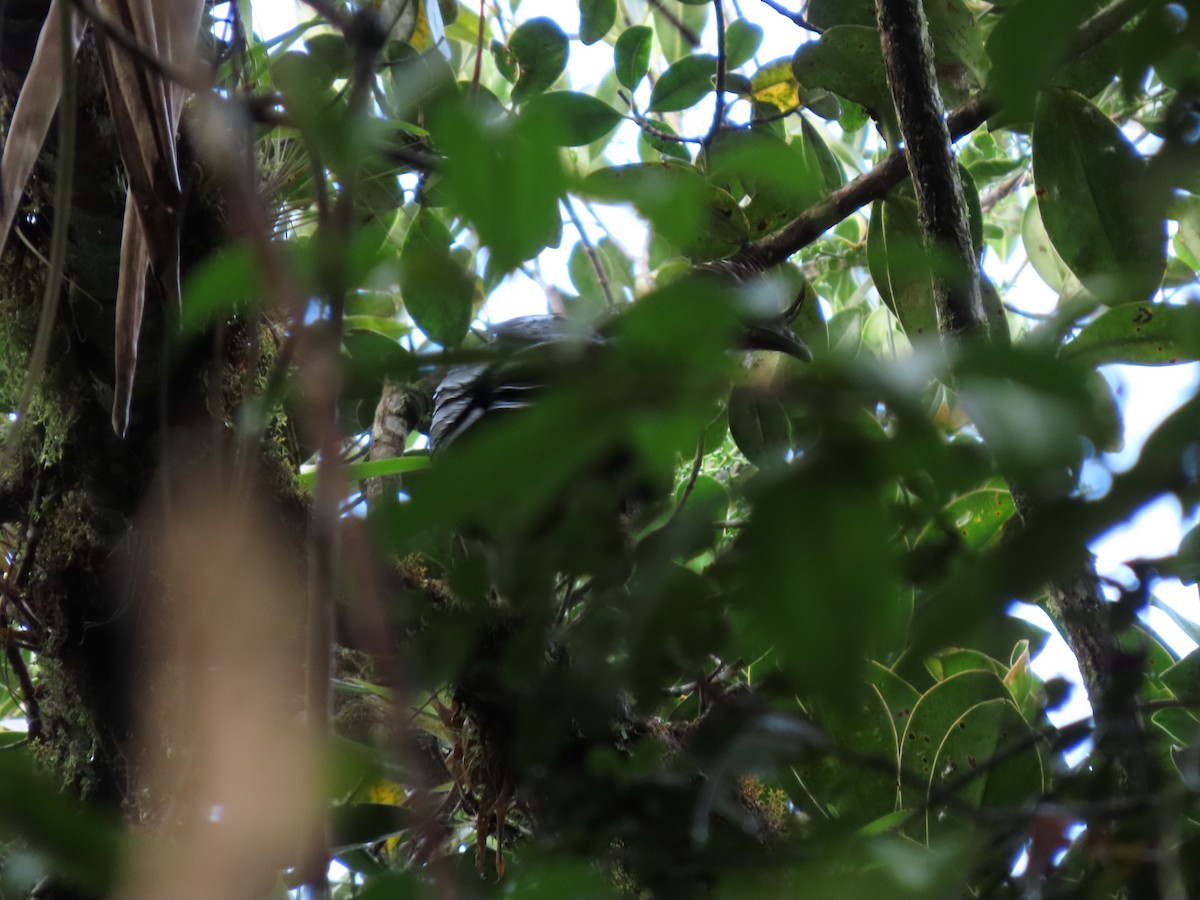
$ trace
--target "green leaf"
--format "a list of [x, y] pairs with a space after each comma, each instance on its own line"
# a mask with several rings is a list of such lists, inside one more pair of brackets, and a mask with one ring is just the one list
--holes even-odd
[[[431, 460], [429, 456], [402, 456], [387, 459], [373, 460], [346, 464], [343, 468], [347, 479], [351, 481], [360, 481], [404, 474], [429, 468]], [[314, 487], [316, 483], [316, 468], [301, 470], [297, 477], [298, 484], [308, 487]]]
[[515, 83], [519, 73], [519, 67], [515, 55], [509, 47], [494, 38], [489, 48], [498, 72], [508, 82]]
[[558, 150], [542, 133], [542, 124], [519, 117], [515, 123], [508, 117], [483, 122], [479, 113], [461, 102], [437, 107], [430, 129], [446, 158], [439, 186], [449, 205], [474, 225], [482, 243], [489, 248], [488, 274], [503, 274], [561, 239], [560, 199], [566, 187]]
[[[595, 245], [594, 249], [614, 302], [621, 303], [631, 298], [634, 284], [633, 264], [619, 244], [606, 236]], [[602, 310], [609, 304], [592, 259], [581, 241], [573, 247], [568, 260], [568, 271], [572, 284], [582, 297], [598, 310]]]
[[791, 428], [787, 412], [778, 398], [758, 389], [747, 387], [737, 387], [731, 393], [728, 406], [729, 431], [739, 450], [751, 461], [762, 468], [782, 464], [791, 443]]
[[639, 159], [645, 162], [659, 162], [664, 157], [691, 163], [692, 158], [687, 145], [681, 141], [670, 140], [669, 137], [677, 136], [677, 132], [669, 123], [657, 118], [647, 117], [645, 123], [648, 127], [642, 127], [639, 133], [638, 146]]
[[727, 192], [711, 185], [694, 166], [673, 160], [609, 167], [595, 171], [586, 177], [580, 187], [581, 192], [602, 200], [632, 203], [651, 223], [656, 231], [693, 259], [710, 259], [725, 256], [737, 249], [749, 233], [746, 217], [736, 200]]
[[813, 26], [825, 31], [839, 25], [853, 25], [875, 28], [876, 18], [874, 0], [810, 0], [807, 10], [807, 19]]
[[1101, 110], [1076, 93], [1056, 89], [1044, 92], [1038, 102], [1033, 131], [1033, 163], [1043, 224], [1058, 253], [1084, 285], [1104, 303], [1144, 302], [1156, 292], [1165, 270], [1165, 222], [1154, 214], [1148, 197], [1154, 192], [1147, 177], [1145, 161], [1117, 127]]
[[656, 112], [666, 112], [683, 110], [691, 107], [713, 90], [713, 80], [716, 70], [716, 57], [709, 54], [694, 54], [684, 57], [669, 67], [655, 84], [651, 92], [648, 110]]
[[799, 85], [792, 71], [790, 58], [782, 58], [759, 67], [751, 77], [752, 96], [756, 103], [767, 105], [780, 112], [794, 110], [799, 104]]
[[512, 93], [515, 102], [546, 90], [554, 83], [565, 70], [569, 54], [569, 40], [559, 25], [551, 18], [539, 17], [524, 22], [514, 30], [509, 39], [508, 46], [519, 66], [519, 75]]
[[899, 320], [910, 341], [926, 340], [938, 336], [937, 316], [933, 293], [929, 257], [926, 252], [915, 201], [895, 193], [885, 200], [874, 202], [868, 230], [868, 265], [875, 285], [888, 308]]
[[783, 221], [787, 221], [817, 202], [825, 194], [824, 177], [819, 160], [804, 153], [805, 144], [800, 140], [789, 144], [770, 133], [753, 130], [740, 130], [719, 135], [709, 148], [707, 167], [710, 180], [737, 195], [735, 185], [752, 199], [745, 210], [752, 229], [759, 233], [770, 230], [762, 220], [773, 221], [777, 215]]
[[[738, 631], [744, 652], [755, 656], [772, 649], [774, 660], [792, 684], [835, 703], [854, 696], [868, 647], [874, 644], [900, 590], [894, 523], [881, 504], [882, 460], [859, 443], [855, 448], [823, 446], [801, 466], [775, 467], [760, 474], [752, 518], [739, 536], [737, 554], [739, 582], [734, 607], [742, 622]], [[853, 616], [827, 599], [838, 595], [855, 597]]]
[[616, 75], [621, 85], [631, 91], [635, 90], [642, 79], [647, 74], [653, 41], [653, 31], [649, 26], [637, 25], [624, 30], [616, 42], [614, 48], [614, 62]]
[[1034, 110], [1034, 101], [1037, 91], [1046, 84], [1061, 62], [1078, 26], [1101, 5], [1101, 0], [1057, 0], [1053, 3], [1042, 0], [1022, 0], [1002, 15], [987, 39], [986, 49], [992, 65], [989, 86], [1010, 119], [1027, 122]]
[[1200, 580], [1200, 524], [1196, 524], [1186, 532], [1182, 538], [1174, 560], [1170, 567], [1170, 572], [1185, 585], [1197, 584]]
[[878, 32], [873, 28], [843, 24], [830, 29], [817, 40], [802, 44], [793, 57], [790, 68], [803, 89], [822, 88], [863, 106], [880, 125], [890, 140], [899, 134], [893, 102], [888, 88]]
[[324, 65], [331, 72], [335, 78], [345, 78], [350, 76], [353, 59], [345, 38], [338, 34], [330, 33], [323, 33], [308, 37], [305, 42], [309, 54]]
[[589, 94], [567, 91], [554, 91], [532, 97], [524, 105], [522, 116], [534, 124], [544, 138], [559, 146], [581, 146], [591, 143], [607, 134], [622, 121], [621, 114], [606, 103]]
[[[839, 809], [846, 824], [851, 827], [863, 825], [895, 810], [898, 798], [896, 779], [892, 773], [865, 767], [856, 761], [841, 758], [836, 751], [832, 754], [796, 766], [794, 770], [807, 795], [820, 801], [821, 807]], [[836, 747], [853, 749], [855, 753], [868, 754], [876, 759], [898, 761], [898, 737], [893, 718], [881, 692], [873, 686], [865, 686], [854, 698], [836, 703], [816, 701], [809, 704], [812, 717]]]
[[1131, 303], [1111, 307], [1085, 326], [1077, 336], [1062, 348], [1062, 356], [1090, 366], [1118, 363], [1138, 365], [1169, 365], [1200, 359], [1200, 304], [1179, 305]]
[[739, 18], [730, 23], [726, 29], [725, 40], [726, 68], [730, 70], [736, 69], [753, 58], [762, 42], [764, 33], [762, 27], [747, 20]]
[[955, 529], [967, 547], [974, 549], [983, 548], [999, 537], [1004, 526], [1016, 512], [1012, 497], [1008, 489], [1002, 485], [984, 486], [955, 498], [945, 509], [945, 515], [948, 521]]
[[808, 168], [812, 169], [814, 164], [821, 174], [825, 193], [831, 192], [842, 186], [845, 180], [841, 165], [816, 127], [811, 123], [806, 115], [801, 112], [801, 146]]
[[901, 783], [902, 808], [916, 808], [925, 802], [924, 792], [917, 789], [914, 782], [929, 784], [935, 776], [935, 763], [938, 751], [954, 723], [970, 709], [982, 702], [997, 699], [1011, 702], [1009, 693], [995, 672], [988, 670], [967, 670], [939, 682], [922, 695], [913, 708], [901, 740], [901, 770], [916, 779], [904, 778]]
[[265, 290], [256, 254], [247, 245], [237, 245], [210, 256], [190, 271], [183, 285], [180, 327], [184, 332], [200, 330], [215, 321], [225, 318], [241, 305], [260, 301]]
[[581, 42], [586, 45], [594, 44], [603, 38], [615, 23], [617, 14], [617, 0], [579, 0], [580, 16], [579, 37]]
[[[937, 750], [930, 785], [931, 792], [946, 784], [974, 775], [955, 792], [960, 800], [975, 806], [1009, 809], [1018, 808], [1040, 795], [1043, 788], [1043, 769], [1036, 743], [1026, 743], [1026, 749], [1011, 756], [1013, 745], [1031, 740], [1032, 732], [1013, 702], [1006, 697], [980, 702], [966, 711], [951, 725]], [[936, 822], [941, 809], [929, 809], [927, 816], [931, 833], [940, 830]]]
[[445, 347], [455, 347], [466, 337], [472, 317], [475, 294], [475, 280], [450, 253], [451, 235], [432, 210], [422, 206], [408, 231], [399, 260], [399, 284], [405, 308], [419, 328], [433, 341]]
[[1036, 195], [1029, 202], [1022, 217], [1021, 230], [1021, 239], [1028, 258], [1034, 270], [1049, 287], [1060, 294], [1065, 293], [1069, 283], [1076, 280], [1051, 241], [1046, 231], [1038, 206]]

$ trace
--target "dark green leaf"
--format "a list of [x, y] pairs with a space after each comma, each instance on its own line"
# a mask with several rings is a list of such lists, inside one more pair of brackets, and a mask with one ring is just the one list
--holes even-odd
[[930, 263], [924, 244], [915, 201], [901, 195], [895, 194], [873, 204], [868, 234], [868, 261], [873, 281], [886, 305], [899, 320], [910, 341], [926, 340], [937, 336], [937, 317], [933, 294]]
[[616, 41], [614, 49], [614, 61], [616, 75], [621, 85], [632, 91], [636, 88], [648, 70], [653, 41], [653, 30], [647, 26], [637, 25], [626, 29]]
[[519, 67], [515, 55], [509, 47], [494, 38], [489, 48], [498, 72], [510, 83], [515, 83], [519, 73]]
[[854, 25], [874, 28], [876, 24], [875, 6], [873, 0], [810, 0], [807, 10], [808, 21], [815, 27], [825, 31], [840, 25]]
[[180, 327], [185, 331], [199, 330], [218, 320], [225, 318], [242, 304], [261, 301], [264, 289], [256, 255], [249, 246], [239, 245], [213, 255], [192, 269], [183, 285], [182, 308]]
[[[965, 712], [951, 725], [937, 750], [930, 785], [931, 790], [966, 779], [957, 792], [958, 798], [972, 805], [1006, 809], [1018, 808], [1040, 795], [1043, 788], [1043, 770], [1036, 743], [1030, 742], [1031, 730], [1010, 698], [998, 698], [981, 702]], [[928, 821], [931, 833], [939, 830], [936, 818], [941, 809], [930, 809]], [[1013, 745], [1025, 742], [1026, 749], [1012, 756]]]
[[1195, 584], [1200, 581], [1200, 524], [1192, 527], [1183, 537], [1178, 548], [1175, 572], [1177, 577], [1185, 584]]
[[602, 200], [631, 203], [650, 220], [657, 232], [693, 259], [710, 259], [729, 255], [745, 239], [748, 229], [745, 214], [730, 193], [710, 185], [695, 167], [681, 162], [663, 161], [605, 168], [592, 173], [582, 182], [581, 191]]
[[332, 73], [334, 78], [347, 78], [350, 74], [352, 63], [352, 57], [344, 37], [338, 34], [330, 33], [325, 33], [312, 36], [306, 39], [305, 44], [309, 54], [319, 61]]
[[450, 254], [451, 236], [434, 212], [421, 207], [409, 229], [400, 258], [399, 284], [405, 308], [419, 328], [433, 341], [446, 347], [456, 347], [467, 334], [473, 315], [475, 280]]
[[802, 44], [793, 57], [791, 65], [793, 73], [803, 89], [823, 88], [857, 103], [867, 109], [889, 137], [899, 135], [894, 106], [887, 84], [878, 32], [873, 28], [845, 25], [829, 29], [817, 40]]
[[1043, 0], [1021, 0], [1001, 17], [989, 36], [986, 49], [992, 65], [989, 86], [1009, 117], [1018, 121], [1027, 121], [1033, 115], [1035, 94], [1048, 80], [1062, 60], [1078, 26], [1101, 5], [1101, 0], [1058, 0], [1048, 3]]
[[754, 388], [740, 387], [733, 390], [729, 399], [728, 414], [730, 433], [739, 449], [749, 460], [762, 467], [778, 465], [783, 462], [791, 441], [791, 428], [786, 410], [777, 398]]
[[549, 88], [565, 70], [569, 53], [569, 40], [557, 23], [547, 17], [539, 17], [524, 22], [514, 30], [509, 39], [508, 46], [519, 66], [519, 76], [513, 90], [514, 101], [519, 101]]
[[475, 225], [480, 239], [489, 249], [488, 272], [504, 274], [547, 246], [556, 245], [561, 237], [560, 198], [566, 186], [557, 148], [544, 135], [538, 122], [529, 123], [522, 116], [514, 123], [506, 119], [483, 123], [474, 111], [463, 105], [440, 107], [430, 127], [447, 159], [439, 186], [455, 211], [467, 217]]
[[682, 142], [669, 139], [677, 134], [670, 124], [662, 120], [654, 118], [646, 118], [646, 126], [640, 130], [638, 144], [639, 158], [646, 162], [659, 162], [664, 157], [690, 163], [692, 158], [687, 145]]
[[982, 702], [998, 699], [1011, 703], [1010, 694], [994, 671], [987, 670], [969, 670], [950, 677], [936, 684], [920, 698], [913, 709], [901, 740], [901, 770], [915, 776], [915, 780], [903, 779], [901, 783], [902, 808], [917, 808], [925, 802], [924, 791], [916, 787], [915, 783], [929, 784], [935, 776], [935, 763], [939, 749], [955, 722], [970, 709]]
[[762, 42], [763, 36], [763, 31], [762, 27], [745, 19], [736, 19], [727, 26], [725, 38], [726, 68], [730, 70], [736, 69], [753, 58]]
[[580, 21], [579, 34], [581, 42], [586, 45], [591, 45], [602, 39], [615, 23], [617, 14], [617, 0], [580, 0]]
[[1062, 349], [1063, 356], [1090, 366], [1118, 363], [1141, 365], [1168, 365], [1200, 359], [1200, 305], [1191, 304], [1180, 306], [1132, 303], [1112, 306], [1083, 328], [1081, 332]]
[[566, 91], [554, 91], [531, 97], [523, 107], [523, 116], [538, 128], [542, 136], [556, 145], [565, 146], [581, 146], [591, 143], [609, 133], [622, 119], [621, 114], [606, 103], [589, 94]]
[[716, 70], [716, 57], [708, 54], [694, 54], [682, 58], [667, 69], [655, 84], [651, 92], [649, 110], [657, 112], [666, 112], [683, 110], [691, 107], [713, 90], [713, 80]]
[[815, 126], [810, 122], [805, 114], [800, 113], [802, 151], [810, 169], [812, 169], [814, 162], [821, 175], [825, 192], [831, 192], [842, 186], [845, 179], [841, 165]]
[[1110, 118], [1080, 95], [1059, 89], [1042, 93], [1035, 116], [1033, 161], [1041, 214], [1048, 235], [1061, 257], [1088, 289], [1105, 303], [1145, 302], [1159, 287], [1165, 269], [1165, 223], [1155, 215], [1149, 197], [1152, 192], [1144, 161]]

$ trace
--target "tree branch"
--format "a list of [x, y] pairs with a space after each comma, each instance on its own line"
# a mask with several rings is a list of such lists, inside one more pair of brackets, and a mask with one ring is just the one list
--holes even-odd
[[[933, 280], [940, 332], [946, 342], [988, 338], [988, 324], [980, 301], [979, 272], [970, 236], [968, 215], [934, 70], [932, 48], [921, 0], [875, 0], [889, 87], [896, 105], [927, 247], [945, 263], [934, 267]], [[1107, 746], [1125, 789], [1139, 792], [1147, 784], [1135, 737], [1140, 731], [1140, 718], [1131, 707], [1134, 691], [1113, 691], [1124, 657], [1090, 563], [1070, 575], [1058, 578], [1050, 587], [1052, 611], [1078, 661], [1093, 709], [1115, 723], [1115, 742]], [[1010, 490], [1021, 519], [1028, 523], [1039, 517], [1038, 503], [1024, 486], [1010, 480]], [[989, 435], [980, 427], [985, 443]]]
[[[749, 244], [737, 254], [740, 262], [765, 269], [781, 263], [861, 208], [884, 195], [908, 175], [903, 153], [893, 152], [870, 170], [827, 196], [778, 230]], [[1080, 26], [1063, 59], [1064, 64], [1095, 46], [1113, 34], [1135, 15], [1149, 5], [1149, 0], [1116, 0]], [[950, 113], [946, 123], [951, 139], [956, 140], [974, 131], [997, 111], [995, 99], [986, 90], [980, 92]]]

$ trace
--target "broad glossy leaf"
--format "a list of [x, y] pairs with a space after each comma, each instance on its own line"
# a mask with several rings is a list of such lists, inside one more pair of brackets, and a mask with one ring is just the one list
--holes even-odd
[[611, 106], [590, 94], [568, 91], [554, 91], [530, 97], [523, 109], [523, 117], [534, 123], [542, 136], [559, 146], [583, 146], [599, 139], [614, 129], [622, 119], [621, 114]]
[[616, 77], [622, 85], [631, 91], [635, 89], [647, 73], [653, 42], [653, 30], [647, 26], [636, 25], [624, 30], [614, 45], [614, 60]]
[[989, 86], [1011, 120], [1027, 121], [1034, 111], [1034, 100], [1037, 92], [1048, 80], [1062, 60], [1077, 27], [1101, 5], [1101, 0], [1059, 0], [1049, 3], [1044, 0], [1020, 0], [1001, 17], [989, 36], [986, 47], [991, 63]]
[[909, 718], [912, 714], [914, 708], [921, 695], [910, 683], [890, 669], [875, 661], [870, 661], [866, 673], [866, 680], [876, 688], [884, 700], [895, 723], [898, 738], [897, 747], [897, 765], [899, 765], [899, 740], [903, 735]]
[[1021, 232], [1022, 242], [1029, 260], [1035, 271], [1044, 282], [1056, 292], [1063, 293], [1068, 284], [1074, 277], [1069, 268], [1058, 253], [1045, 230], [1036, 197], [1031, 198], [1022, 217]]
[[[592, 247], [594, 255], [589, 254], [583, 243], [579, 242], [572, 248], [568, 261], [568, 271], [572, 284], [582, 297], [597, 311], [602, 310], [611, 303], [623, 303], [631, 298], [633, 283], [633, 265], [622, 248], [610, 238], [604, 237]], [[598, 262], [608, 287], [607, 297], [596, 268]]]
[[745, 19], [736, 19], [727, 26], [725, 38], [726, 66], [730, 71], [739, 67], [753, 58], [763, 40], [763, 31], [762, 27]]
[[1037, 106], [1033, 136], [1033, 162], [1041, 215], [1046, 231], [1062, 259], [1091, 292], [1106, 303], [1143, 302], [1159, 288], [1165, 268], [1165, 222], [1154, 213], [1145, 161], [1106, 114], [1078, 94], [1057, 89], [1043, 92]]
[[946, 507], [945, 514], [967, 547], [974, 549], [985, 547], [999, 536], [1004, 526], [1015, 513], [1015, 508], [1010, 491], [1001, 484], [977, 488], [972, 492], [959, 496]]
[[779, 213], [784, 221], [794, 217], [824, 196], [824, 174], [821, 170], [819, 160], [803, 153], [804, 144], [801, 140], [789, 144], [771, 134], [752, 130], [740, 130], [719, 135], [708, 150], [707, 171], [711, 181], [734, 193], [735, 184], [751, 198], [745, 214], [756, 234], [770, 229], [758, 224], [758, 219]]
[[799, 105], [799, 84], [793, 72], [790, 59], [782, 58], [764, 65], [757, 69], [751, 78], [752, 97], [758, 103], [768, 104], [779, 111], [790, 111]]
[[515, 29], [509, 39], [508, 47], [518, 63], [519, 75], [513, 89], [513, 97], [516, 102], [548, 89], [565, 70], [569, 53], [569, 40], [559, 25], [552, 18], [538, 17], [524, 22]]
[[1063, 356], [1090, 366], [1117, 363], [1140, 365], [1168, 365], [1200, 359], [1200, 305], [1194, 303], [1178, 306], [1162, 304], [1129, 303], [1111, 307], [1083, 328], [1077, 336], [1062, 348]]
[[353, 60], [346, 40], [341, 35], [332, 33], [322, 33], [306, 38], [305, 45], [309, 54], [319, 61], [337, 78], [345, 78], [349, 76]]
[[[922, 695], [914, 707], [901, 740], [901, 769], [917, 777], [916, 781], [928, 784], [934, 775], [937, 754], [947, 734], [957, 720], [971, 708], [984, 701], [1000, 699], [1011, 703], [1010, 695], [999, 677], [991, 670], [970, 670], [959, 673], [939, 682]], [[911, 781], [903, 780], [901, 786], [902, 808], [915, 808], [925, 801], [924, 792], [917, 789]]]
[[793, 73], [803, 89], [823, 88], [857, 103], [867, 109], [889, 136], [894, 137], [899, 133], [892, 99], [887, 84], [878, 32], [873, 28], [843, 24], [830, 29], [817, 40], [802, 44], [796, 52], [791, 63]]
[[515, 123], [506, 119], [485, 123], [465, 105], [453, 105], [438, 109], [431, 122], [431, 130], [446, 159], [439, 187], [454, 211], [465, 216], [477, 230], [481, 241], [491, 250], [487, 272], [503, 274], [561, 239], [559, 200], [566, 187], [557, 148], [548, 140], [539, 124], [519, 117]]
[[825, 192], [831, 192], [842, 186], [845, 180], [844, 173], [840, 164], [817, 128], [809, 120], [806, 114], [801, 113], [801, 145], [803, 154], [811, 169], [814, 162], [821, 173]]
[[[847, 824], [864, 824], [896, 810], [898, 798], [896, 779], [892, 773], [862, 766], [841, 756], [835, 752], [796, 766], [795, 771], [807, 794], [819, 800], [822, 807], [838, 809]], [[872, 685], [865, 685], [853, 699], [835, 703], [817, 701], [810, 704], [813, 719], [835, 746], [898, 762], [898, 739], [893, 717], [880, 691]]]
[[603, 38], [615, 23], [617, 14], [617, 0], [579, 0], [580, 16], [579, 37], [581, 42], [586, 45], [594, 44]]
[[421, 207], [408, 231], [399, 260], [399, 284], [405, 309], [420, 329], [433, 341], [445, 347], [456, 347], [465, 338], [474, 314], [475, 280], [450, 253], [451, 235], [432, 210]]
[[750, 461], [761, 467], [778, 465], [783, 462], [791, 441], [791, 429], [787, 412], [778, 398], [755, 388], [737, 387], [731, 393], [728, 409], [729, 430], [739, 449]]
[[716, 70], [716, 57], [709, 54], [693, 54], [684, 57], [670, 66], [653, 86], [649, 102], [649, 110], [655, 112], [668, 112], [688, 109], [713, 90], [713, 81]]
[[938, 327], [928, 255], [925, 249], [915, 201], [901, 195], [894, 195], [873, 204], [868, 234], [868, 261], [873, 280], [884, 302], [898, 319], [911, 342], [936, 338]]
[[700, 45], [699, 38], [707, 25], [710, 3], [706, 2], [699, 4], [668, 4], [671, 8], [667, 11], [655, 7], [651, 7], [651, 18], [657, 42], [668, 62], [673, 63], [690, 53], [695, 52]]
[[1200, 523], [1190, 529], [1182, 538], [1177, 553], [1177, 559], [1175, 572], [1180, 581], [1186, 584], [1196, 584], [1200, 579]]
[[[945, 785], [969, 778], [955, 793], [959, 799], [972, 805], [1007, 809], [1018, 808], [1039, 796], [1043, 788], [1043, 769], [1037, 745], [1032, 743], [1016, 755], [1011, 755], [1013, 745], [1031, 740], [1032, 731], [1010, 698], [998, 698], [979, 703], [968, 710], [951, 725], [937, 750], [930, 785], [931, 792]], [[930, 832], [937, 831], [936, 817], [941, 810], [931, 809], [928, 817]], [[997, 754], [1006, 754], [1002, 760], [996, 761]]]

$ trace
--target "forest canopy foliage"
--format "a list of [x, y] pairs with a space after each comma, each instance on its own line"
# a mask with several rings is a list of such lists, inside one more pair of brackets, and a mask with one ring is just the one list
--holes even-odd
[[[1198, 579], [1200, 531], [1186, 534], [1176, 555], [1132, 562], [1124, 582], [1098, 578], [1087, 545], [1152, 501], [1170, 495], [1193, 520], [1200, 497], [1200, 399], [1185, 396], [1124, 470], [1111, 464], [1124, 436], [1116, 366], [1176, 366], [1200, 361], [1200, 5], [1196, 0], [807, 0], [581, 0], [566, 18], [527, 17], [518, 2], [320, 0], [296, 28], [267, 40], [252, 31], [252, 3], [34, 0], [6, 5], [2, 33], [5, 221], [16, 221], [0, 259], [0, 397], [10, 415], [0, 475], [2, 718], [25, 723], [0, 734], [0, 896], [411, 896], [1182, 897], [1200, 894], [1200, 654], [1180, 655], [1144, 623], [1152, 606], [1200, 642], [1200, 626], [1154, 594], [1161, 579]], [[516, 366], [478, 327], [516, 283], [598, 340], [519, 357], [541, 388], [528, 408], [495, 417], [431, 458], [425, 446], [434, 387], [452, 366]], [[1073, 687], [1030, 670], [1047, 634], [1008, 612], [1015, 600], [1045, 608], [1078, 661], [1093, 717], [1073, 723], [1056, 716]], [[788, 310], [813, 360], [730, 350], [746, 320]], [[607, 67], [583, 84], [570, 58], [601, 48]], [[764, 24], [795, 39], [790, 57], [762, 53]], [[58, 118], [21, 113], [22, 89]]]

